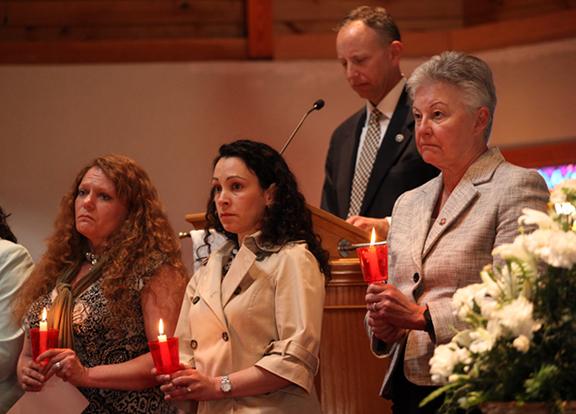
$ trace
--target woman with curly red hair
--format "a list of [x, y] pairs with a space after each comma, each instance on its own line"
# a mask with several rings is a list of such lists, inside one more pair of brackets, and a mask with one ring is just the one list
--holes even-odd
[[55, 231], [48, 241], [47, 251], [25, 284], [16, 304], [15, 313], [19, 320], [25, 319], [27, 327], [38, 325], [43, 307], [49, 308], [49, 324], [59, 329], [59, 348], [46, 351], [35, 361], [31, 357], [30, 340], [26, 341], [18, 362], [18, 379], [24, 391], [40, 391], [51, 376], [56, 375], [78, 387], [90, 403], [84, 413], [157, 413], [172, 412], [150, 373], [153, 364], [146, 342], [156, 337], [159, 318], [163, 318], [169, 335], [174, 331], [187, 277], [180, 255], [179, 244], [163, 210], [156, 191], [145, 171], [128, 157], [108, 155], [96, 159], [82, 169], [76, 178], [70, 192], [64, 196], [55, 225]]

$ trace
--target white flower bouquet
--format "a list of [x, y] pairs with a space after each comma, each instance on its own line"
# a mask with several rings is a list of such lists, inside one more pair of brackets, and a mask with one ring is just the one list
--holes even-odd
[[469, 328], [457, 333], [449, 343], [438, 346], [430, 362], [432, 379], [443, 386], [424, 400], [423, 404], [443, 394], [446, 398], [440, 411], [444, 413], [469, 412], [486, 402], [499, 401], [514, 401], [520, 405], [533, 401], [549, 402], [552, 410], [561, 411], [561, 402], [576, 399], [576, 180], [568, 180], [556, 187], [551, 194], [548, 214], [526, 208], [519, 220], [520, 226], [536, 226], [537, 230], [528, 234], [521, 233], [512, 243], [494, 248], [493, 255], [502, 261], [499, 266], [488, 265], [481, 273], [482, 283], [474, 284], [458, 290], [453, 297], [453, 305], [458, 318], [466, 323]]

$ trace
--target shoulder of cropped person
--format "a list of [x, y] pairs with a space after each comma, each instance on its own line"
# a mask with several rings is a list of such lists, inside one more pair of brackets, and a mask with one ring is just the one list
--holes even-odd
[[31, 258], [29, 253], [27, 249], [23, 246], [17, 243], [7, 240], [0, 238], [0, 255], [8, 255], [25, 256]]
[[27, 249], [21, 245], [4, 239], [0, 239], [0, 281], [3, 286], [1, 290], [5, 292], [9, 292], [7, 285], [20, 286], [29, 275], [33, 269], [34, 265], [32, 258]]

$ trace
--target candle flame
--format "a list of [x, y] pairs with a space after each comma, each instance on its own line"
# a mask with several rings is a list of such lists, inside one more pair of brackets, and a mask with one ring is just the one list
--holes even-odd
[[374, 226], [372, 229], [371, 236], [370, 246], [373, 246], [375, 244], [376, 240], [376, 234]]
[[46, 307], [44, 307], [42, 312], [41, 319], [44, 323], [47, 319], [47, 312]]
[[161, 319], [159, 320], [158, 331], [158, 335], [164, 335], [164, 327], [163, 320]]

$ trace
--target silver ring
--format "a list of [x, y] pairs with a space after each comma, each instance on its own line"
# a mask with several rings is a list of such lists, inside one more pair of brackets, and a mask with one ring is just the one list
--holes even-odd
[[62, 367], [62, 365], [60, 361], [59, 361], [55, 363], [55, 366], [57, 370], [60, 370]]
[[187, 388], [186, 386], [186, 389], [188, 393], [192, 393], [192, 389], [188, 386]]
[[372, 310], [373, 312], [377, 312], [378, 310], [377, 306], [377, 302], [373, 302], [372, 305]]

